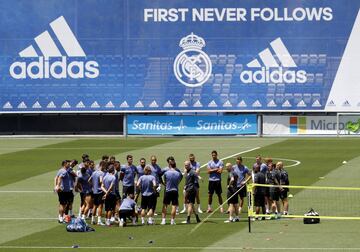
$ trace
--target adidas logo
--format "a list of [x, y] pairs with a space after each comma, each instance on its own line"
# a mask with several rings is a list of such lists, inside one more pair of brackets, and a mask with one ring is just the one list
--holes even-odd
[[247, 64], [247, 68], [261, 68], [255, 71], [249, 70], [245, 70], [241, 72], [240, 76], [240, 80], [244, 83], [256, 83], [260, 84], [265, 83], [304, 83], [307, 81], [306, 70], [300, 70], [297, 71], [293, 70], [289, 70], [289, 68], [293, 68], [297, 67], [297, 66], [281, 39], [282, 38], [278, 38], [270, 43], [270, 47], [265, 49], [258, 54], [260, 59], [263, 64], [262, 65], [258, 59], [253, 60]]
[[[34, 39], [37, 46], [37, 48], [31, 45], [24, 49], [19, 54], [20, 57], [24, 58], [24, 61], [15, 61], [10, 67], [9, 71], [11, 76], [16, 79], [24, 79], [28, 78], [35, 79], [47, 79], [51, 78], [60, 79], [70, 78], [74, 79], [89, 78], [95, 78], [99, 76], [99, 64], [95, 61], [69, 61], [69, 58], [74, 57], [86, 57], [86, 55], [68, 24], [63, 16], [61, 16], [49, 24], [57, 39], [55, 41], [47, 30], [43, 32]], [[66, 57], [60, 50], [57, 43], [61, 46], [66, 54]], [[29, 59], [38, 58], [38, 61], [33, 61], [29, 62]], [[51, 58], [56, 58], [56, 60], [51, 60]]]
[[215, 101], [213, 99], [208, 105], [208, 107], [218, 107]]
[[291, 102], [290, 104], [289, 100], [285, 100], [285, 101], [282, 105], [282, 107], [292, 107]]
[[12, 109], [13, 107], [10, 102], [6, 102], [3, 106], [3, 109]]
[[183, 107], [188, 107], [188, 103], [187, 105], [186, 101], [183, 100], [183, 101], [179, 103], [178, 107], [185, 108]]
[[297, 107], [306, 107], [307, 106], [305, 102], [302, 100], [297, 104]]
[[138, 101], [135, 105], [134, 107], [137, 108], [143, 108], [144, 106], [142, 102], [140, 101]]
[[156, 101], [154, 99], [153, 102], [152, 101], [149, 105], [150, 108], [155, 108], [159, 107]]
[[267, 107], [277, 107], [277, 105], [273, 99], [269, 101], [267, 105]]
[[193, 105], [193, 107], [203, 107], [202, 102], [201, 104], [200, 100], [197, 100]]
[[76, 108], [85, 108], [85, 106], [83, 102], [81, 100], [76, 106]]
[[171, 102], [170, 101], [169, 99], [164, 105], [163, 107], [168, 108], [172, 108], [173, 106]]
[[129, 108], [129, 106], [127, 102], [128, 101], [124, 101], [124, 102], [120, 104], [120, 108]]
[[244, 100], [242, 100], [238, 103], [237, 107], [247, 107], [247, 105]]

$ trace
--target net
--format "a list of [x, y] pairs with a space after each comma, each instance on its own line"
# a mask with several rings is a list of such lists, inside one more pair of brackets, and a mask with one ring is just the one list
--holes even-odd
[[[276, 217], [295, 218], [305, 218], [304, 214], [308, 212], [311, 208], [318, 212], [321, 219], [345, 219], [360, 220], [360, 188], [346, 187], [334, 187], [312, 186], [282, 186], [281, 188], [289, 190], [287, 199], [289, 203], [289, 210], [286, 216], [283, 212], [285, 210], [280, 197], [279, 201], [280, 209], [278, 209]], [[275, 199], [277, 194], [281, 191], [279, 186], [262, 184], [249, 184], [247, 188], [248, 190], [248, 217], [268, 217], [268, 214], [263, 214], [261, 208], [260, 213], [256, 214], [256, 205], [259, 205], [258, 199], [262, 197], [262, 193], [268, 194]], [[272, 212], [270, 207], [271, 216], [276, 214]]]

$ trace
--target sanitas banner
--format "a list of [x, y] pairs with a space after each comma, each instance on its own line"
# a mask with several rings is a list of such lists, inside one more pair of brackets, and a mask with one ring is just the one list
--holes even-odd
[[244, 135], [257, 134], [258, 130], [257, 117], [254, 113], [247, 115], [221, 116], [164, 116], [142, 115], [129, 115], [127, 118], [127, 133], [130, 135]]
[[356, 135], [360, 134], [360, 115], [346, 115], [344, 114], [339, 116], [339, 123], [337, 123], [337, 116], [263, 116], [263, 135], [334, 135], [339, 134], [344, 135]]

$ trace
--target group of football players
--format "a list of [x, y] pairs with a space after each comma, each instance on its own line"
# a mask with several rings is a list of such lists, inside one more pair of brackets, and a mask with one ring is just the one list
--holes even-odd
[[[80, 193], [80, 204], [79, 215], [82, 219], [91, 218], [91, 223], [101, 225], [114, 225], [125, 226], [129, 219], [135, 226], [139, 218], [142, 225], [147, 224], [151, 225], [155, 224], [154, 216], [156, 212], [157, 203], [163, 186], [164, 188], [161, 225], [166, 225], [167, 206], [171, 205], [170, 224], [175, 226], [175, 217], [179, 212], [179, 183], [185, 177], [184, 189], [182, 188], [184, 203], [181, 213], [187, 213], [187, 219], [182, 223], [190, 223], [190, 215], [194, 215], [197, 223], [201, 222], [198, 213], [202, 213], [199, 194], [200, 185], [199, 181], [203, 180], [200, 174], [200, 164], [195, 159], [195, 155], [191, 153], [180, 169], [171, 155], [166, 159], [167, 167], [162, 168], [158, 165], [156, 156], [151, 156], [149, 165], [144, 158], [140, 158], [138, 166], [133, 165], [133, 155], [127, 155], [125, 164], [121, 165], [119, 161], [113, 156], [104, 155], [97, 165], [91, 160], [87, 154], [83, 154], [80, 165], [76, 160], [64, 160], [54, 180], [55, 190], [58, 194], [59, 204], [59, 214], [58, 219], [59, 223], [65, 222], [74, 215], [73, 210], [74, 193]], [[208, 182], [208, 202], [207, 213], [212, 212], [212, 200], [214, 192], [218, 197], [220, 212], [224, 214], [222, 194], [221, 175], [225, 167], [228, 171], [227, 190], [227, 211], [229, 218], [225, 222], [238, 222], [246, 194], [246, 184], [250, 181], [259, 184], [267, 184], [278, 185], [274, 187], [257, 187], [254, 194], [255, 200], [256, 214], [262, 209], [263, 213], [275, 213], [282, 208], [285, 215], [288, 211], [287, 190], [280, 186], [289, 184], [287, 172], [283, 168], [282, 162], [275, 163], [269, 158], [263, 163], [261, 157], [257, 156], [252, 171], [243, 165], [241, 156], [236, 158], [236, 164], [227, 163], [224, 167], [223, 161], [218, 158], [218, 153], [214, 149], [211, 153], [212, 158], [207, 164]], [[105, 224], [101, 219], [105, 215]], [[142, 201], [138, 204], [140, 194]]]

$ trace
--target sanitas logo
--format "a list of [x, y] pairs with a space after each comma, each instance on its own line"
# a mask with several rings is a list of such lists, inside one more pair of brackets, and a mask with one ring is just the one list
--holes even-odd
[[260, 62], [256, 59], [247, 64], [247, 67], [252, 68], [258, 68], [260, 69], [255, 71], [251, 70], [245, 70], [241, 72], [240, 76], [240, 80], [244, 83], [260, 83], [258, 84], [267, 83], [305, 83], [307, 80], [306, 71], [302, 70], [291, 70], [291, 68], [295, 68], [297, 66], [287, 49], [279, 37], [270, 43], [272, 49], [277, 57], [276, 60], [272, 52], [268, 47], [259, 53], [259, 57], [265, 66], [261, 66]]
[[180, 120], [180, 121], [179, 125], [174, 125], [173, 122], [162, 122], [158, 120], [155, 120], [151, 122], [142, 122], [138, 120], [134, 120], [131, 126], [132, 130], [153, 130], [155, 131], [160, 130], [167, 131], [176, 130], [180, 131], [186, 128], [186, 127], [183, 120]]
[[[32, 79], [47, 79], [49, 78], [62, 79], [70, 77], [74, 79], [87, 78], [95, 78], [99, 76], [99, 64], [95, 61], [71, 61], [68, 57], [87, 57], [63, 16], [60, 17], [49, 24], [67, 55], [67, 57], [62, 54], [48, 31], [43, 32], [34, 39], [43, 56], [39, 56], [32, 44], [19, 53], [19, 56], [23, 58], [34, 58], [39, 57], [38, 61], [26, 62], [28, 61], [18, 61], [13, 63], [10, 67], [9, 71], [11, 76], [16, 79], [25, 79], [28, 77]], [[56, 60], [49, 60], [56, 57]]]

